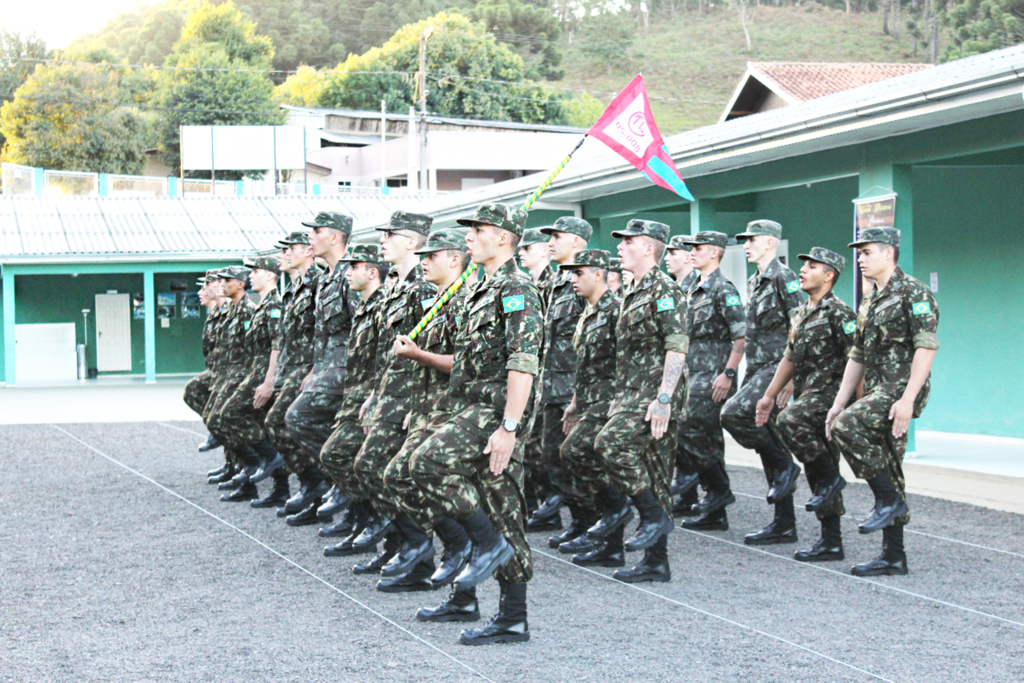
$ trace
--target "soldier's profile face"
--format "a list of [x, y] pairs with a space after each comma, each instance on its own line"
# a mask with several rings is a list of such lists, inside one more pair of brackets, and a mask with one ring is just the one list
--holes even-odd
[[542, 242], [528, 245], [519, 249], [520, 260], [524, 268], [531, 269], [549, 261], [550, 254], [548, 244]]
[[351, 263], [345, 274], [350, 286], [353, 291], [361, 292], [367, 288], [369, 277], [369, 270], [365, 262]]
[[434, 284], [439, 284], [444, 282], [450, 274], [452, 269], [451, 264], [451, 259], [446, 251], [438, 251], [424, 255], [421, 261], [425, 280]]
[[674, 275], [681, 273], [693, 265], [691, 253], [683, 249], [667, 249], [666, 264], [668, 272]]
[[809, 260], [805, 260], [799, 274], [799, 280], [803, 291], [811, 292], [816, 291], [822, 287], [824, 283], [825, 270], [820, 263]]
[[475, 263], [484, 263], [494, 257], [497, 252], [499, 234], [499, 230], [496, 226], [484, 224], [473, 224], [466, 235], [467, 249]]
[[314, 256], [322, 256], [329, 252], [331, 240], [331, 230], [324, 227], [319, 227], [311, 229], [309, 236]]
[[885, 245], [877, 243], [869, 243], [858, 248], [858, 262], [864, 276], [873, 279], [884, 273], [888, 262], [887, 256], [890, 248]]
[[744, 248], [748, 261], [752, 263], [758, 262], [766, 253], [770, 246], [772, 238], [766, 235], [756, 235], [744, 240]]
[[700, 269], [705, 267], [709, 264], [714, 253], [715, 248], [710, 245], [702, 244], [700, 245], [696, 245], [691, 253], [691, 260], [694, 267]]
[[572, 250], [576, 241], [576, 236], [570, 233], [556, 231], [551, 233], [551, 238], [548, 243], [548, 247], [551, 259], [557, 262], [563, 262], [572, 256]]
[[622, 263], [622, 268], [627, 271], [632, 271], [640, 267], [647, 252], [649, 244], [639, 236], [631, 236], [623, 238], [617, 248], [619, 257]]

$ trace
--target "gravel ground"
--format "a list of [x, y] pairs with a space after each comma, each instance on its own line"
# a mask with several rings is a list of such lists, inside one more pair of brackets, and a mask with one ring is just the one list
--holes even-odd
[[[289, 528], [271, 512], [223, 503], [201, 474], [219, 465], [220, 453], [198, 454], [200, 422], [0, 427], [0, 499], [5, 519], [0, 528], [0, 680], [7, 681], [529, 681], [1024, 681], [1024, 527], [1021, 516], [920, 496], [909, 498], [914, 518], [906, 536], [911, 575], [865, 581], [848, 575], [849, 565], [876, 556], [881, 537], [857, 535], [854, 516], [844, 519], [847, 562], [808, 566], [791, 560], [792, 550], [814, 542], [817, 526], [811, 514], [799, 512], [801, 545], [754, 549], [742, 545], [742, 536], [768, 522], [763, 475], [750, 467], [731, 470], [738, 501], [730, 510], [731, 530], [707, 535], [677, 530], [670, 539], [673, 582], [632, 587], [608, 579], [612, 570], [589, 571], [572, 565], [546, 547], [546, 535], [533, 535], [536, 573], [529, 596], [532, 641], [523, 645], [468, 648], [457, 644], [458, 625], [422, 625], [412, 617], [417, 606], [439, 602], [442, 593], [386, 595], [374, 591], [375, 579], [351, 575], [352, 560], [323, 558], [315, 527]], [[846, 507], [858, 516], [870, 510], [870, 493], [864, 485], [849, 485]], [[491, 580], [478, 590], [487, 616], [496, 609], [497, 585]], [[803, 482], [796, 500], [808, 497]]]

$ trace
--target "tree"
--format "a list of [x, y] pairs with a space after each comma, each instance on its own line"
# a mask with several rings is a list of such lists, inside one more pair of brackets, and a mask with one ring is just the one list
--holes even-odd
[[566, 103], [566, 107], [568, 112], [568, 124], [572, 126], [587, 128], [593, 126], [607, 107], [607, 103], [599, 100], [588, 93], [582, 92], [579, 97], [571, 100]]
[[[0, 31], [0, 104], [11, 100], [17, 90], [32, 73], [39, 62], [33, 60], [45, 59], [46, 53], [45, 43], [35, 33], [24, 36], [17, 32]], [[5, 141], [4, 135], [0, 134], [0, 149], [2, 149]]]
[[470, 118], [527, 122], [563, 123], [566, 118], [563, 97], [538, 84], [525, 83], [523, 59], [506, 45], [500, 43], [479, 24], [460, 14], [442, 12], [432, 18], [402, 27], [380, 48], [374, 48], [361, 55], [353, 55], [339, 65], [322, 92], [319, 105], [329, 107], [377, 110], [382, 99], [386, 100], [389, 110], [402, 110], [418, 102], [413, 74], [418, 68], [419, 43], [421, 34], [430, 26], [434, 31], [426, 43], [427, 107], [433, 113]]
[[613, 73], [613, 68], [629, 63], [629, 53], [636, 31], [636, 24], [628, 18], [611, 13], [603, 13], [585, 19], [580, 26], [578, 39], [580, 52], [596, 66], [605, 67], [609, 76]]
[[[203, 4], [186, 19], [180, 38], [167, 58], [166, 65], [174, 68], [161, 73], [156, 102], [162, 113], [158, 129], [160, 136], [159, 150], [162, 158], [172, 168], [180, 167], [180, 125], [273, 125], [283, 123], [284, 117], [274, 99], [273, 86], [269, 73], [274, 53], [270, 38], [255, 34], [255, 24], [243, 16], [230, 1], [220, 5]], [[225, 172], [224, 177], [241, 176]]]
[[275, 95], [282, 104], [307, 107], [316, 107], [329, 76], [310, 66], [303, 65], [283, 83], [275, 88]]
[[943, 23], [952, 30], [952, 44], [946, 48], [940, 61], [947, 61], [1006, 47], [1024, 42], [1024, 0], [951, 0], [943, 15]]
[[483, 23], [487, 30], [501, 41], [517, 46], [517, 52], [523, 57], [527, 67], [527, 76], [532, 79], [544, 77], [549, 80], [560, 80], [566, 71], [558, 68], [562, 60], [562, 54], [557, 45], [562, 33], [557, 18], [550, 10], [518, 0], [481, 0], [470, 13], [471, 17]]
[[130, 64], [160, 65], [164, 62], [178, 39], [187, 14], [199, 4], [197, 0], [167, 0], [159, 5], [141, 6], [132, 10], [122, 12], [99, 30], [76, 39], [63, 52], [66, 58], [68, 51], [79, 51], [85, 46], [101, 46], [111, 51], [115, 57], [114, 61], [126, 60]]
[[0, 107], [0, 131], [7, 138], [2, 159], [7, 162], [64, 170], [135, 174], [141, 173], [145, 165], [146, 122], [140, 112], [126, 102], [121, 85], [125, 70], [110, 65], [65, 64], [39, 67], [16, 92], [14, 99]]

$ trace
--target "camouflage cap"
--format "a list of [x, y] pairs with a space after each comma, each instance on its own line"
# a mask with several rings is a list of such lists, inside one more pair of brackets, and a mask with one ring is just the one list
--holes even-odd
[[252, 270], [246, 266], [238, 265], [227, 267], [218, 271], [214, 274], [213, 278], [218, 279], [234, 279], [246, 282]]
[[766, 235], [781, 239], [782, 229], [782, 225], [774, 221], [761, 219], [750, 222], [747, 226], [746, 231], [736, 235], [736, 240], [741, 241], [759, 235]]
[[280, 276], [280, 267], [276, 255], [260, 254], [246, 259], [244, 265], [253, 269], [259, 269], [271, 272]]
[[339, 231], [346, 235], [350, 235], [353, 227], [353, 218], [345, 214], [334, 211], [322, 211], [311, 221], [303, 221], [302, 225], [311, 228], [325, 227]]
[[708, 244], [722, 248], [727, 248], [729, 239], [725, 233], [714, 231], [703, 231], [691, 236], [686, 237], [686, 243], [695, 246], [703, 244]]
[[398, 210], [393, 213], [387, 226], [375, 228], [382, 231], [409, 230], [424, 235], [428, 235], [432, 224], [432, 218], [425, 215]]
[[809, 254], [799, 254], [798, 258], [805, 261], [815, 261], [829, 266], [836, 270], [837, 273], [841, 273], [846, 265], [846, 258], [831, 250], [821, 247], [812, 247]]
[[415, 254], [428, 254], [446, 250], [462, 251], [466, 251], [465, 229], [452, 229], [440, 229], [432, 231], [429, 235], [426, 243], [420, 249], [416, 250]]
[[593, 229], [590, 223], [583, 219], [572, 216], [564, 216], [557, 219], [554, 225], [540, 228], [540, 231], [545, 234], [550, 235], [556, 232], [563, 232], [579, 236], [588, 242], [593, 235]]
[[609, 271], [611, 258], [608, 251], [596, 249], [584, 250], [577, 253], [572, 262], [559, 265], [559, 269], [563, 270], [584, 267], [591, 267]]
[[881, 227], [877, 228], [866, 228], [861, 231], [858, 240], [847, 245], [852, 248], [858, 247], [870, 243], [879, 243], [888, 245], [899, 248], [900, 244], [900, 230], [892, 227]]
[[533, 228], [525, 230], [519, 245], [520, 248], [529, 246], [538, 243], [546, 243], [550, 241], [550, 234], [543, 232], [543, 229]]
[[345, 258], [340, 259], [341, 262], [352, 263], [363, 262], [378, 265], [388, 265], [383, 256], [382, 247], [378, 244], [360, 244], [352, 247], [347, 254]]
[[278, 241], [275, 245], [277, 249], [282, 250], [296, 244], [305, 245], [309, 245], [310, 244], [308, 231], [296, 231], [290, 233], [283, 239]]
[[608, 269], [611, 272], [622, 273], [622, 266], [620, 258], [610, 258]]
[[528, 214], [521, 209], [508, 204], [482, 204], [471, 218], [458, 219], [456, 223], [469, 227], [481, 224], [492, 225], [522, 237], [524, 232]]
[[689, 236], [683, 235], [677, 235], [672, 237], [668, 244], [667, 249], [670, 250], [679, 250], [692, 251], [693, 247], [692, 242], [688, 241]]
[[611, 232], [612, 236], [616, 238], [623, 238], [644, 235], [657, 240], [667, 245], [669, 240], [669, 234], [670, 230], [669, 226], [663, 223], [652, 221], [636, 219], [631, 219], [627, 224], [625, 229]]

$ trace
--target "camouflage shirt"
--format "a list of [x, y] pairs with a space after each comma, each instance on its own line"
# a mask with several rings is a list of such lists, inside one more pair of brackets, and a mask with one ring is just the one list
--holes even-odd
[[[655, 394], [662, 381], [667, 351], [687, 353], [689, 344], [687, 329], [687, 304], [682, 291], [672, 278], [657, 268], [653, 268], [630, 287], [623, 298], [616, 330], [617, 346], [617, 380], [621, 390], [647, 390]], [[682, 396], [685, 390], [686, 381], [679, 381], [675, 396]]]
[[720, 269], [716, 269], [703, 281], [692, 286], [689, 293], [688, 322], [690, 348], [687, 358], [690, 396], [711, 397], [713, 381], [725, 370], [735, 340], [746, 337], [746, 317], [740, 296], [736, 288], [722, 273]]
[[346, 364], [346, 373], [344, 383], [344, 400], [339, 413], [353, 411], [356, 415], [375, 386], [376, 374], [375, 369], [379, 328], [378, 319], [385, 292], [383, 287], [378, 287], [372, 294], [360, 301], [353, 318]]
[[[453, 355], [458, 328], [466, 298], [466, 288], [460, 288], [456, 293], [440, 310], [417, 338], [417, 343], [422, 350], [430, 353], [442, 355]], [[432, 413], [444, 413], [450, 410], [449, 383], [450, 375], [416, 362], [410, 376], [412, 389], [411, 403], [413, 412], [419, 416], [426, 416]], [[441, 299], [439, 294], [430, 305]]]
[[278, 336], [281, 318], [281, 298], [276, 289], [271, 292], [256, 306], [251, 320], [245, 323], [246, 332], [245, 339], [246, 351], [250, 368], [250, 374], [265, 377], [269, 365], [270, 355], [273, 349], [273, 342]]
[[350, 288], [345, 276], [348, 266], [339, 263], [332, 273], [325, 273], [320, 276], [316, 295], [312, 377], [305, 387], [305, 391], [333, 394], [343, 394], [348, 346], [353, 317], [358, 300], [355, 294]]
[[222, 352], [222, 348], [219, 344], [219, 337], [223, 321], [224, 311], [224, 306], [209, 312], [204, 325], [203, 332], [202, 347], [206, 368], [212, 371], [216, 371], [220, 356]]
[[571, 272], [563, 269], [554, 279], [550, 292], [549, 304], [546, 310], [542, 352], [541, 392], [540, 399], [542, 404], [568, 404], [574, 392], [577, 354], [573, 344], [573, 335], [581, 314], [586, 306], [586, 301], [576, 295], [571, 283]]
[[506, 405], [508, 370], [536, 375], [538, 371], [543, 320], [539, 293], [531, 278], [517, 268], [514, 260], [510, 259], [487, 278], [480, 269], [481, 279], [467, 292], [465, 304], [458, 327], [450, 386], [453, 413], [473, 405], [490, 407], [501, 413]]
[[587, 305], [576, 326], [573, 343], [577, 355], [575, 395], [578, 414], [593, 410], [607, 415], [608, 406], [618, 393], [616, 385], [616, 328], [622, 300], [617, 293], [607, 290], [594, 306]]
[[793, 378], [796, 396], [807, 390], [828, 391], [833, 399], [841, 384], [856, 325], [856, 316], [852, 309], [830, 291], [816, 306], [808, 300], [793, 314], [791, 332], [784, 356], [793, 363]]
[[679, 284], [684, 293], [686, 295], [700, 279], [700, 271], [695, 268], [689, 272]]
[[760, 365], [778, 363], [782, 358], [789, 334], [790, 315], [804, 302], [797, 275], [776, 258], [768, 266], [763, 273], [755, 272], [747, 282], [748, 299], [746, 310], [746, 358], [749, 365]]
[[546, 266], [535, 284], [538, 289], [543, 311], [545, 314], [551, 299], [551, 292], [557, 273], [549, 265]]
[[221, 335], [218, 342], [223, 348], [221, 363], [226, 371], [229, 367], [233, 373], [240, 369], [246, 370], [249, 364], [249, 358], [246, 346], [246, 333], [255, 309], [254, 305], [246, 294], [236, 304], [230, 304], [226, 312]]
[[377, 383], [374, 408], [372, 415], [374, 421], [384, 421], [401, 424], [411, 408], [409, 399], [412, 394], [412, 373], [416, 363], [410, 359], [397, 356], [393, 351], [394, 340], [399, 335], [406, 335], [413, 329], [433, 303], [437, 295], [436, 286], [424, 280], [422, 268], [417, 264], [402, 281], [396, 281], [386, 294], [379, 310], [379, 330], [376, 367]]
[[288, 375], [299, 373], [305, 376], [311, 369], [313, 362], [313, 339], [315, 324], [315, 295], [320, 275], [318, 271], [310, 269], [303, 278], [295, 280], [285, 295], [282, 304], [283, 312], [278, 336], [273, 347], [279, 351], [275, 380], [275, 389], [280, 389]]
[[[937, 331], [939, 312], [936, 300], [930, 290], [921, 282], [907, 275], [898, 266], [886, 287], [872, 294], [863, 313], [859, 315], [849, 358], [865, 365], [865, 390], [870, 391], [878, 388], [899, 397], [907, 386], [914, 354], [917, 348], [939, 349]], [[930, 390], [930, 376], [919, 393], [915, 402], [914, 416], [918, 417], [928, 401]]]

